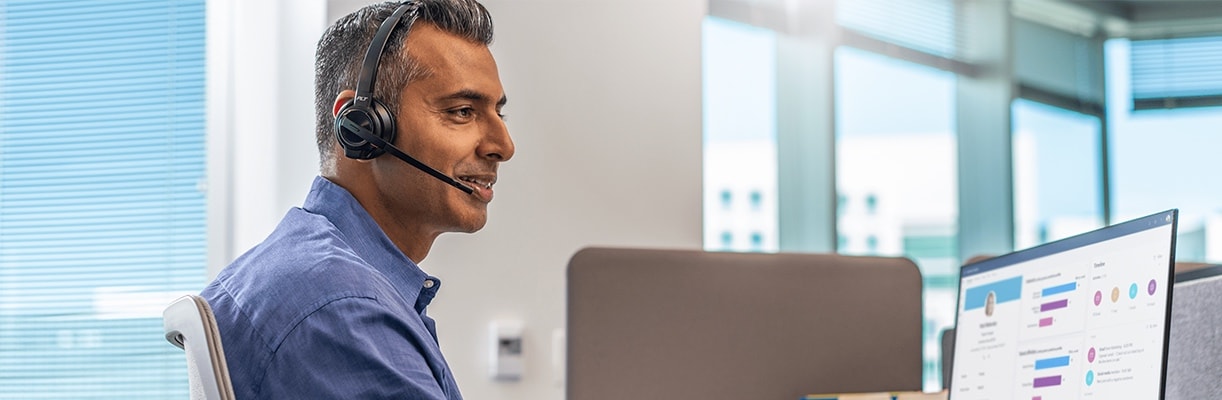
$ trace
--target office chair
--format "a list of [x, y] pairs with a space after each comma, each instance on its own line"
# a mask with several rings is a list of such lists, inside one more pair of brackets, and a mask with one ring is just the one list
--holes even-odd
[[207, 302], [199, 296], [187, 295], [176, 300], [162, 312], [166, 340], [185, 351], [187, 359], [191, 400], [234, 400], [235, 396], [230, 382], [220, 335], [211, 309]]

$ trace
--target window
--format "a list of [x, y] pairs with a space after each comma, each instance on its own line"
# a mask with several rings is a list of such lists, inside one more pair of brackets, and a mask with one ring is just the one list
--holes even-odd
[[1179, 208], [1181, 212], [1176, 258], [1180, 261], [1222, 262], [1222, 246], [1213, 243], [1222, 243], [1216, 238], [1222, 234], [1222, 211], [1218, 206], [1222, 193], [1222, 186], [1216, 184], [1218, 175], [1222, 175], [1222, 165], [1214, 161], [1222, 144], [1219, 128], [1222, 124], [1222, 107], [1134, 111], [1134, 98], [1130, 84], [1130, 41], [1122, 39], [1108, 41], [1106, 46], [1109, 118], [1111, 136], [1109, 142], [1113, 198], [1112, 221], [1121, 221], [1171, 208]]
[[1222, 105], [1222, 59], [1216, 56], [1222, 49], [1222, 35], [1163, 39], [1134, 40], [1129, 42], [1130, 77], [1129, 84], [1133, 109], [1148, 109], [1184, 107], [1217, 106]]
[[[734, 1], [713, 1], [710, 13], [773, 28], [780, 33], [710, 18], [705, 25], [705, 188], [732, 188], [736, 200], [751, 200], [746, 184], [723, 185], [740, 167], [729, 157], [716, 156], [714, 142], [746, 149], [738, 140], [749, 137], [766, 144], [765, 156], [741, 165], [775, 166], [774, 120], [777, 34], [782, 51], [782, 71], [807, 70], [818, 84], [812, 115], [826, 115], [822, 98], [834, 97], [835, 161], [834, 175], [836, 230], [828, 229], [826, 218], [812, 218], [815, 230], [831, 233], [840, 253], [909, 256], [921, 267], [925, 286], [925, 389], [940, 388], [939, 332], [954, 324], [960, 244], [1014, 234], [1013, 248], [1025, 248], [1172, 207], [1182, 209], [1178, 255], [1179, 260], [1222, 262], [1222, 186], [1211, 185], [1222, 172], [1213, 160], [1222, 143], [1217, 127], [1222, 126], [1222, 60], [1222, 36], [1200, 36], [1217, 30], [1191, 24], [1191, 38], [1179, 37], [1152, 21], [1123, 34], [1158, 34], [1157, 38], [1136, 41], [1112, 40], [1101, 50], [1102, 36], [1118, 32], [1090, 9], [1062, 1], [1000, 5], [988, 2], [873, 0], [838, 0], [811, 7], [805, 2], [744, 4]], [[995, 180], [1012, 171], [1013, 197], [960, 195], [959, 174], [980, 169], [996, 173]], [[1005, 107], [1010, 107], [1012, 136], [990, 136], [982, 149], [957, 148], [980, 137], [960, 136], [955, 126], [984, 118], [997, 122], [1006, 116]], [[959, 207], [978, 211], [984, 204], [1001, 210], [1013, 204], [1013, 232], [993, 231], [1001, 223], [959, 225]], [[747, 219], [712, 214], [717, 199], [705, 199], [706, 248], [715, 248], [716, 232], [733, 229], [741, 247], [752, 230], [728, 227]], [[998, 96], [978, 103], [991, 111], [986, 115], [956, 115], [956, 109], [972, 109], [971, 96], [955, 97], [981, 88], [974, 84], [996, 85]], [[819, 140], [804, 145], [810, 154], [826, 155], [825, 126], [809, 129]], [[822, 52], [835, 47], [833, 66], [834, 93], [823, 92], [827, 71]], [[775, 219], [772, 186], [762, 191], [766, 213], [758, 219]], [[789, 59], [790, 39], [809, 45], [810, 53]], [[824, 176], [810, 172], [803, 183], [830, 190]], [[980, 149], [996, 155], [1009, 143], [1012, 157], [974, 157]], [[775, 170], [741, 179], [772, 184]], [[989, 252], [1009, 251], [1010, 240], [988, 242]], [[1004, 59], [1015, 64], [1006, 72], [988, 63]], [[1010, 74], [1011, 82], [994, 82], [995, 73]], [[775, 240], [775, 231], [763, 230], [765, 243]], [[1013, 45], [1006, 57], [989, 54]], [[1014, 24], [1003, 30], [990, 30], [1006, 20]], [[972, 84], [955, 87], [964, 78]]]
[[0, 398], [141, 399], [185, 398], [188, 390], [182, 352], [167, 343], [162, 334], [161, 312], [177, 295], [200, 290], [205, 283], [204, 196], [198, 188], [204, 171], [204, 1], [139, 0], [122, 2], [9, 0], [0, 5], [0, 255]]
[[[776, 54], [775, 34], [768, 30], [710, 17], [703, 23], [704, 109], [704, 241], [707, 250], [754, 251], [776, 251], [778, 247], [777, 236], [777, 173], [775, 104]], [[734, 236], [752, 239], [733, 242]], [[733, 198], [747, 201], [730, 202]]]
[[927, 53], [954, 59], [959, 49], [955, 3], [948, 0], [842, 0], [836, 2], [837, 10], [836, 20], [838, 24], [853, 31], [890, 43], [906, 47]]
[[1013, 155], [1015, 234], [1015, 248], [1022, 249], [1103, 227], [1100, 122], [1098, 118], [1022, 99], [1013, 102]]
[[940, 330], [953, 326], [959, 262], [956, 246], [957, 218], [957, 174], [954, 108], [954, 74], [847, 47], [840, 47], [835, 52], [836, 146], [836, 185], [841, 199], [850, 200], [839, 208], [837, 231], [841, 236], [839, 252], [850, 254], [909, 256], [920, 266], [925, 282], [925, 316], [927, 329], [923, 332], [926, 388], [940, 388]]

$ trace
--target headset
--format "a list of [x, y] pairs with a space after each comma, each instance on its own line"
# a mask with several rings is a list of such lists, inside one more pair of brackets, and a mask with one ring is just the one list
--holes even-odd
[[396, 135], [396, 127], [394, 115], [389, 108], [373, 97], [373, 89], [377, 73], [378, 63], [391, 34], [405, 17], [405, 36], [417, 18], [420, 5], [417, 1], [409, 1], [401, 4], [380, 26], [372, 40], [364, 58], [354, 98], [344, 103], [337, 112], [334, 129], [337, 140], [344, 149], [345, 156], [355, 159], [366, 160], [376, 158], [384, 153], [388, 153], [432, 176], [468, 194], [474, 193], [473, 189], [408, 155], [393, 145]]

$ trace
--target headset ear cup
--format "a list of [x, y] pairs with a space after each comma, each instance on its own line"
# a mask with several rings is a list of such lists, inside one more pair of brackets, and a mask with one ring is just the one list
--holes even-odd
[[375, 136], [393, 144], [395, 137], [395, 128], [394, 117], [385, 106], [376, 100], [372, 100], [371, 107], [357, 105], [350, 101], [342, 105], [337, 115], [334, 129], [337, 140], [343, 148], [346, 157], [356, 159], [373, 159], [383, 154], [384, 150], [378, 148], [344, 125], [344, 120], [366, 129]]
[[[394, 115], [389, 108], [375, 98], [371, 98], [371, 103], [373, 111], [372, 117], [377, 120], [375, 134], [389, 144], [393, 146], [397, 137], [396, 133], [397, 129], [396, 123]], [[377, 154], [381, 155], [385, 151], [379, 149]]]

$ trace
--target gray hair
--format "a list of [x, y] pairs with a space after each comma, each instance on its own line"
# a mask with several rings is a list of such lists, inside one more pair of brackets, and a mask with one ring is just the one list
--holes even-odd
[[[316, 113], [316, 137], [321, 163], [320, 167], [324, 175], [334, 172], [336, 152], [333, 147], [335, 141], [333, 108], [335, 99], [341, 91], [356, 88], [365, 54], [378, 28], [402, 3], [398, 2], [386, 2], [366, 6], [338, 20], [325, 31], [318, 43], [316, 53], [315, 101]], [[418, 8], [415, 24], [429, 23], [446, 32], [473, 42], [490, 45], [493, 38], [493, 26], [490, 13], [476, 0], [416, 0]], [[402, 28], [408, 21], [406, 16], [392, 33], [379, 62], [373, 96], [393, 111], [397, 111], [400, 104], [399, 96], [403, 87], [412, 81], [429, 76], [430, 72], [406, 53], [404, 41], [409, 30]]]

